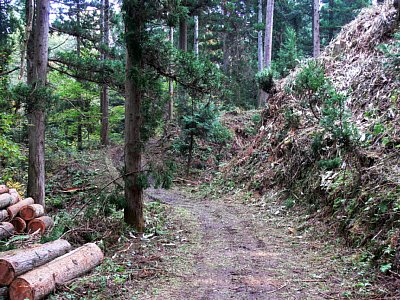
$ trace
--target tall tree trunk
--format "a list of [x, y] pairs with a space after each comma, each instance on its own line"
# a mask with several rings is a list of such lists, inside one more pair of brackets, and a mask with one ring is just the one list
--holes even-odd
[[329, 41], [333, 40], [334, 36], [334, 25], [333, 27], [334, 19], [334, 0], [329, 0], [329, 22], [330, 26], [329, 33]]
[[182, 17], [179, 23], [179, 49], [186, 52], [188, 49], [188, 28], [187, 19]]
[[320, 0], [313, 0], [313, 57], [316, 58], [320, 55], [320, 13], [319, 8], [320, 4]]
[[[169, 81], [169, 92], [168, 111], [168, 116], [169, 120], [172, 120], [174, 116], [174, 84], [173, 79], [170, 78]], [[169, 30], [169, 40], [171, 44], [172, 48], [174, 44], [174, 28], [171, 26]]]
[[194, 16], [194, 52], [197, 58], [199, 55], [199, 20], [198, 16]]
[[[101, 103], [100, 103], [102, 119], [101, 117], [101, 144], [105, 146], [109, 144], [109, 105], [108, 88], [108, 84], [103, 84], [101, 88], [100, 99]], [[109, 12], [110, 8], [109, 4], [109, 0], [102, 0], [102, 9], [103, 13], [102, 28], [103, 30], [102, 35], [103, 41], [103, 45], [106, 49], [102, 50], [102, 60], [107, 60], [107, 53], [109, 45]]]
[[[124, 212], [124, 219], [126, 223], [134, 226], [137, 231], [142, 233], [144, 229], [143, 202], [143, 188], [140, 184], [139, 177], [141, 174], [142, 144], [140, 131], [142, 123], [141, 107], [142, 99], [142, 88], [140, 85], [141, 80], [137, 77], [142, 73], [143, 67], [142, 38], [144, 34], [144, 22], [143, 17], [144, 5], [143, 1], [134, 2], [128, 0], [124, 0], [125, 12], [126, 10], [125, 19], [126, 45], [127, 50], [126, 57], [126, 76], [125, 89], [126, 95], [125, 110], [125, 192], [126, 206]], [[135, 70], [136, 76], [132, 76], [132, 70]]]
[[[259, 30], [258, 33], [258, 70], [259, 72], [263, 70], [263, 45], [262, 30]], [[258, 22], [260, 25], [263, 21], [262, 4], [262, 0], [258, 0]]]
[[[28, 195], [34, 198], [35, 202], [44, 206], [45, 202], [45, 111], [46, 103], [44, 97], [34, 97], [33, 102], [28, 112], [28, 119], [29, 123], [28, 130], [29, 157], [28, 180]], [[36, 8], [36, 22], [33, 46], [34, 52], [34, 59], [32, 69], [32, 79], [31, 83], [36, 91], [41, 88], [45, 88], [47, 76], [48, 52], [49, 13], [50, 5], [50, 0], [38, 0]]]
[[264, 56], [264, 68], [268, 68], [267, 69], [271, 67], [272, 51], [272, 39], [273, 29], [274, 7], [274, 0], [267, 0], [266, 13], [266, 20], [265, 35]]
[[[84, 105], [84, 100], [82, 99], [82, 95], [80, 95], [78, 100], [78, 105], [80, 110], [78, 119], [77, 138], [77, 149], [81, 151], [83, 148], [83, 114], [85, 103]], [[80, 27], [80, 0], [75, 0], [76, 6], [76, 22], [78, 27]], [[81, 40], [79, 36], [77, 36], [76, 39], [76, 53], [78, 57], [78, 59], [81, 55]]]

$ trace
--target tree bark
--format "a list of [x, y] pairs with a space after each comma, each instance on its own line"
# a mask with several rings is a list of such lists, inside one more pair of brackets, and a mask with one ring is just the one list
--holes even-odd
[[329, 41], [333, 40], [334, 36], [334, 28], [333, 24], [334, 20], [334, 0], [329, 0], [329, 21], [331, 28], [329, 30]]
[[268, 69], [269, 68], [271, 67], [272, 51], [272, 40], [273, 30], [274, 8], [274, 0], [267, 0], [266, 13], [266, 21], [265, 34], [264, 55], [264, 68]]
[[33, 204], [35, 202], [33, 198], [27, 198], [15, 204], [8, 207], [7, 210], [10, 220], [17, 216], [22, 207]]
[[13, 225], [11, 223], [7, 222], [1, 222], [0, 225], [0, 240], [6, 239], [7, 238], [13, 235], [15, 230]]
[[[83, 118], [82, 114], [85, 109], [85, 106], [84, 99], [82, 99], [82, 95], [81, 94], [77, 100], [80, 111], [78, 117], [77, 138], [77, 150], [81, 151], [82, 149], [83, 151]], [[76, 25], [79, 29], [80, 25], [80, 15], [81, 11], [80, 4], [80, 0], [75, 0], [76, 8]], [[76, 53], [78, 58], [80, 58], [81, 54], [81, 39], [79, 35], [76, 38]], [[78, 82], [82, 82], [79, 79]]]
[[[29, 139], [28, 182], [27, 191], [29, 195], [35, 199], [37, 204], [45, 205], [45, 110], [46, 106], [45, 99], [38, 97], [34, 97], [33, 102], [28, 111], [28, 141]], [[27, 82], [34, 85], [36, 90], [45, 87], [47, 75], [48, 53], [49, 10], [50, 8], [50, 0], [37, 0], [36, 20], [34, 40], [34, 59], [32, 69], [32, 82]]]
[[8, 213], [6, 209], [2, 210], [0, 210], [0, 222], [2, 222], [9, 219]]
[[47, 230], [53, 227], [54, 223], [54, 222], [52, 218], [48, 216], [41, 216], [43, 217], [36, 218], [32, 220], [28, 223], [28, 233], [32, 233], [38, 231], [39, 229], [40, 234], [44, 234], [46, 230]]
[[31, 248], [14, 250], [1, 254], [0, 259], [0, 285], [10, 285], [14, 278], [22, 274], [40, 266], [70, 251], [71, 247], [70, 242], [60, 239], [55, 241], [39, 245], [36, 245]]
[[[105, 146], [109, 145], [109, 105], [108, 88], [108, 84], [103, 84], [101, 88], [100, 98], [101, 104], [101, 113], [102, 117], [101, 122], [101, 144]], [[102, 21], [103, 33], [102, 31], [103, 37], [103, 45], [106, 49], [102, 53], [102, 60], [106, 60], [108, 57], [107, 53], [109, 46], [109, 13], [110, 9], [109, 0], [102, 0], [103, 19]]]
[[7, 186], [5, 185], [0, 185], [0, 194], [7, 193], [9, 192], [9, 190]]
[[144, 3], [140, 2], [135, 5], [129, 1], [125, 0], [124, 3], [126, 11], [125, 16], [126, 50], [126, 72], [125, 91], [126, 95], [125, 108], [125, 192], [126, 206], [124, 210], [124, 218], [125, 222], [133, 226], [141, 234], [144, 230], [143, 201], [143, 188], [140, 184], [139, 179], [141, 175], [142, 149], [141, 130], [142, 122], [141, 106], [142, 104], [142, 89], [140, 77], [143, 69], [143, 36], [145, 33], [143, 15], [144, 7]]
[[188, 48], [188, 28], [187, 19], [182, 17], [179, 23], [179, 49], [185, 52], [187, 52]]
[[14, 227], [16, 233], [23, 233], [25, 230], [27, 226], [25, 220], [19, 217], [15, 217], [15, 218], [10, 221], [10, 222]]
[[32, 205], [28, 205], [21, 208], [19, 214], [21, 218], [27, 221], [43, 216], [45, 213], [44, 207], [42, 205], [38, 204], [30, 204]]
[[320, 55], [320, 12], [319, 10], [320, 0], [313, 0], [313, 57], [316, 58]]
[[98, 246], [92, 243], [89, 243], [46, 264], [30, 271], [20, 276], [14, 280], [10, 286], [10, 298], [16, 300], [23, 300], [27, 299], [31, 300], [42, 299], [56, 289], [56, 287], [84, 274], [92, 269], [101, 263], [104, 257], [102, 252]]
[[[173, 79], [170, 78], [169, 81], [169, 92], [168, 111], [168, 116], [169, 120], [172, 120], [174, 116], [174, 84]], [[174, 47], [174, 28], [171, 26], [169, 30], [169, 40], [171, 44], [172, 47]]]
[[12, 195], [8, 193], [5, 193], [0, 195], [0, 209], [6, 208], [7, 207], [11, 205], [12, 205], [14, 199]]
[[[263, 45], [262, 30], [258, 30], [258, 70], [259, 72], [263, 70]], [[262, 4], [262, 0], [258, 0], [258, 22], [260, 25], [263, 21]]]
[[194, 52], [197, 58], [199, 55], [199, 18], [198, 16], [194, 16]]

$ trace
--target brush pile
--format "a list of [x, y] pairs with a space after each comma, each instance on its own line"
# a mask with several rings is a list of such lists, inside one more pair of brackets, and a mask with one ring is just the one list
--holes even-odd
[[10, 189], [4, 185], [0, 185], [0, 241], [8, 238], [15, 234], [28, 233], [35, 233], [44, 234], [46, 230], [49, 230], [54, 224], [53, 219], [45, 215], [45, 211], [42, 205], [34, 203], [34, 199], [30, 198], [22, 199], [15, 189]]
[[[327, 220], [355, 246], [368, 247], [369, 260], [377, 263], [381, 270], [392, 271], [400, 269], [400, 169], [398, 163], [400, 155], [400, 79], [387, 54], [383, 49], [387, 44], [397, 55], [400, 50], [394, 34], [400, 29], [396, 21], [396, 11], [391, 5], [364, 9], [355, 20], [343, 28], [341, 32], [330, 44], [316, 62], [307, 61], [286, 78], [276, 83], [276, 93], [268, 100], [268, 109], [264, 111], [263, 125], [251, 144], [234, 158], [224, 169], [225, 177], [262, 194], [273, 187], [283, 191], [285, 196], [295, 203], [301, 203]], [[344, 99], [343, 106], [330, 107], [325, 98], [318, 102], [311, 97], [307, 99], [295, 88], [299, 77], [312, 62], [321, 67], [334, 92], [333, 100]], [[337, 130], [342, 132], [347, 129], [348, 141], [337, 137]]]

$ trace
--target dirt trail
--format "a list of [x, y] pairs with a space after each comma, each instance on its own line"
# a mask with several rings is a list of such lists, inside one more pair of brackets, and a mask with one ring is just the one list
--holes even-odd
[[328, 247], [317, 241], [309, 241], [289, 227], [297, 224], [277, 207], [268, 212], [233, 201], [196, 199], [174, 191], [149, 189], [146, 194], [153, 200], [157, 199], [172, 206], [186, 211], [198, 224], [197, 229], [187, 228], [195, 232], [187, 238], [192, 245], [189, 250], [190, 261], [183, 258], [185, 266], [174, 270], [164, 283], [156, 287], [157, 295], [152, 295], [148, 299], [340, 299], [345, 287], [344, 283], [335, 270], [342, 261], [339, 254], [335, 253], [332, 247]]

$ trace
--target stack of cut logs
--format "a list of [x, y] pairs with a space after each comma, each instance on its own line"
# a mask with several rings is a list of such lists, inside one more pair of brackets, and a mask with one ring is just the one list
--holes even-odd
[[71, 246], [69, 242], [65, 240], [60, 239], [55, 241], [39, 245], [34, 245], [29, 248], [7, 251], [0, 254], [0, 287], [0, 299], [21, 300], [27, 299], [32, 300], [41, 299], [45, 297], [56, 289], [56, 287], [66, 283], [73, 279], [78, 277], [89, 271], [101, 263], [103, 259], [103, 254], [100, 248], [94, 243], [89, 243], [70, 252]]
[[45, 216], [44, 206], [34, 203], [34, 199], [30, 198], [22, 199], [15, 189], [10, 189], [4, 185], [0, 185], [0, 239], [5, 239], [16, 233], [22, 233], [26, 232], [31, 233], [38, 232], [42, 234], [54, 225], [53, 221], [49, 216]]
[[[89, 243], [72, 251], [70, 242], [60, 239], [55, 241], [0, 253], [0, 299], [23, 300], [27, 299], [32, 300], [41, 299], [55, 290], [57, 286], [64, 284], [73, 279], [82, 275], [101, 263], [103, 259], [103, 254], [100, 248], [95, 244]], [[0, 184], [0, 239], [5, 239], [16, 233], [26, 232], [31, 233], [38, 232], [42, 234], [53, 225], [53, 220], [45, 214], [43, 206], [34, 203], [32, 198], [21, 199], [17, 191]]]

